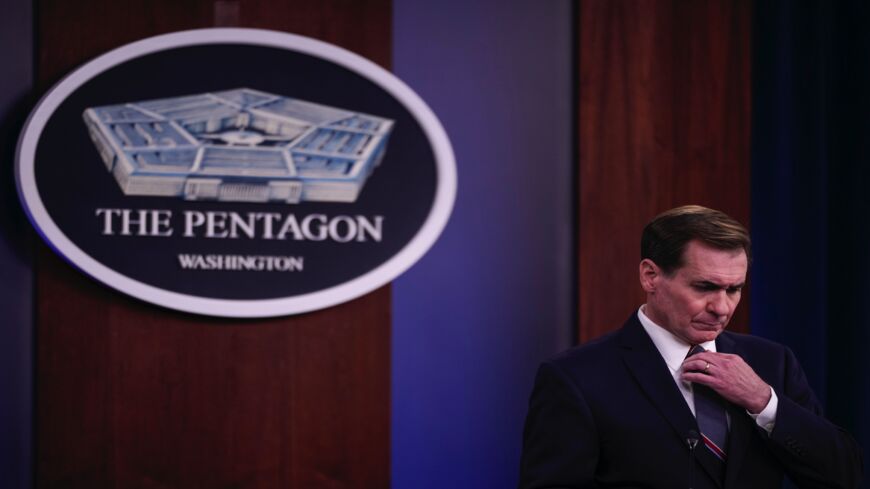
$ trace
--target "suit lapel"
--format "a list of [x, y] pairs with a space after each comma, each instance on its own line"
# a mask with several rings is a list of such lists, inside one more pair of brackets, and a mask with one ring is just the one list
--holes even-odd
[[[628, 369], [637, 382], [641, 389], [672, 427], [681, 444], [688, 450], [687, 438], [691, 429], [700, 433], [696, 420], [675, 382], [664, 360], [655, 345], [644, 330], [635, 313], [626, 323], [620, 333], [620, 344], [622, 348], [623, 359]], [[724, 479], [712, 454], [699, 442], [695, 450], [695, 457], [698, 463], [716, 484], [720, 488]]]
[[695, 419], [674, 381], [666, 364], [652, 341], [643, 329], [636, 315], [632, 315], [620, 333], [620, 342], [624, 362], [641, 389], [671, 426], [682, 444], [686, 445], [689, 431], [698, 429]]

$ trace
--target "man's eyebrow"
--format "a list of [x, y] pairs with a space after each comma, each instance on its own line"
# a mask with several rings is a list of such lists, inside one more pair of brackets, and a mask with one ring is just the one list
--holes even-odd
[[698, 287], [709, 290], [728, 289], [741, 289], [745, 286], [745, 281], [734, 284], [721, 284], [717, 283], [707, 280], [698, 280], [690, 282], [692, 285]]

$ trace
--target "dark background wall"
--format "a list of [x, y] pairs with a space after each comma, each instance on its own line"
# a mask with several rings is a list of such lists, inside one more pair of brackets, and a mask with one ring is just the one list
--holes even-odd
[[[870, 285], [867, 278], [870, 273], [870, 59], [870, 4], [864, 1], [846, 0], [838, 2], [757, 2], [754, 9], [752, 201], [752, 231], [757, 245], [753, 292], [752, 329], [756, 333], [787, 344], [795, 351], [815, 391], [823, 401], [830, 418], [850, 431], [864, 448], [865, 474], [870, 446], [870, 368], [865, 360], [870, 342]], [[870, 487], [867, 475], [861, 487]]]
[[32, 447], [31, 428], [33, 356], [31, 243], [32, 234], [30, 226], [22, 212], [16, 194], [12, 164], [18, 132], [32, 106], [33, 48], [32, 4], [25, 0], [11, 0], [3, 4], [0, 20], [0, 57], [4, 65], [4, 74], [0, 79], [0, 480], [11, 488], [29, 487], [31, 482], [31, 453]]

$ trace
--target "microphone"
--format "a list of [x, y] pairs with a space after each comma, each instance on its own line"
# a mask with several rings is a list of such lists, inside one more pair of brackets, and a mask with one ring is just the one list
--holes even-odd
[[694, 481], [695, 449], [699, 441], [700, 437], [699, 433], [693, 429], [688, 432], [686, 440], [689, 450], [689, 467], [688, 469], [689, 489], [694, 489]]

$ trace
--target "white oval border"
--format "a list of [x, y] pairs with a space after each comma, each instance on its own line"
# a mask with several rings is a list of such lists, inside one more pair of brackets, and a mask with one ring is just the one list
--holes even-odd
[[[133, 297], [158, 305], [181, 311], [212, 316], [244, 318], [269, 317], [304, 313], [350, 301], [392, 281], [419, 260], [435, 242], [446, 225], [455, 201], [457, 182], [455, 158], [444, 128], [432, 111], [414, 91], [391, 73], [367, 59], [340, 47], [307, 37], [269, 30], [237, 28], [212, 28], [176, 32], [148, 38], [119, 47], [96, 58], [72, 72], [45, 94], [29, 116], [18, 142], [15, 170], [19, 196], [31, 222], [51, 247], [84, 272], [107, 285]], [[280, 48], [311, 55], [350, 69], [378, 85], [398, 100], [418, 120], [432, 147], [437, 167], [437, 186], [433, 205], [422, 228], [397, 254], [379, 266], [360, 276], [335, 286], [311, 293], [283, 298], [254, 300], [228, 300], [208, 298], [168, 291], [130, 278], [111, 269], [86, 254], [65, 235], [50, 217], [39, 196], [34, 172], [36, 147], [44, 127], [59, 105], [72, 93], [95, 76], [119, 64], [144, 55], [175, 48], [209, 44], [239, 44]]]

